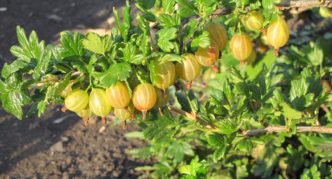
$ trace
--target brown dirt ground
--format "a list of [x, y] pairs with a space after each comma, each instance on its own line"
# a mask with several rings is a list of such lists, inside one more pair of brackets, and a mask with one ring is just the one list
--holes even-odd
[[[145, 145], [142, 141], [128, 140], [123, 136], [126, 131], [131, 131], [136, 128], [130, 125], [127, 130], [123, 130], [119, 127], [113, 127], [107, 126], [103, 132], [99, 132], [102, 125], [100, 121], [96, 121], [87, 128], [84, 127], [79, 118], [69, 113], [62, 113], [53, 107], [40, 119], [34, 118], [30, 118], [20, 121], [5, 113], [0, 107], [0, 178], [4, 177], [17, 178], [136, 178], [141, 174], [134, 170], [135, 167], [143, 165], [147, 163], [146, 161], [138, 161], [130, 157], [127, 151], [131, 148]], [[9, 62], [13, 60], [9, 51], [10, 46], [17, 43], [15, 31], [16, 26], [21, 25], [28, 33], [32, 30], [36, 30], [40, 38], [49, 43], [56, 41], [59, 33], [64, 30], [106, 29], [111, 26], [109, 18], [111, 17], [113, 6], [119, 7], [123, 5], [125, 1], [113, 0], [0, 0], [0, 69], [5, 62]], [[57, 119], [64, 117], [66, 118], [61, 122], [56, 124]]]

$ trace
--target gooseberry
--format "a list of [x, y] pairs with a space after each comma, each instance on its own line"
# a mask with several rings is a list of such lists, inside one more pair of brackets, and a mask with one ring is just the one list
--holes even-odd
[[222, 24], [218, 23], [210, 22], [205, 25], [205, 30], [209, 32], [209, 36], [211, 40], [211, 41], [215, 41], [216, 45], [217, 43], [218, 48], [220, 51], [225, 48], [227, 41], [227, 33], [224, 26]]
[[242, 21], [244, 25], [248, 30], [255, 31], [261, 30], [262, 26], [263, 28], [264, 19], [263, 15], [258, 11], [252, 11], [243, 17]]
[[151, 109], [153, 108], [157, 101], [157, 94], [155, 88], [151, 84], [147, 83], [144, 83], [139, 85], [134, 89], [132, 101], [135, 108], [143, 113], [143, 118], [145, 118], [146, 112]]
[[199, 63], [203, 66], [210, 66], [216, 73], [218, 72], [218, 68], [215, 67], [215, 64], [217, 60], [219, 57], [219, 51], [217, 45], [214, 41], [211, 41], [211, 43], [210, 47], [206, 48], [206, 49], [199, 47], [195, 53], [196, 58], [198, 62]]
[[234, 57], [242, 62], [246, 61], [251, 54], [253, 50], [253, 47], [252, 42], [249, 36], [245, 34], [235, 34], [232, 38], [230, 44], [230, 48], [232, 53]]
[[113, 85], [110, 87], [106, 89], [106, 94], [110, 103], [112, 107], [117, 108], [122, 108], [127, 107], [131, 99], [127, 85], [123, 82], [118, 81]]
[[73, 91], [68, 94], [64, 101], [65, 107], [70, 110], [76, 112], [80, 111], [84, 109], [88, 106], [89, 102], [89, 96], [87, 92], [83, 90], [78, 89]]
[[97, 88], [94, 88], [91, 90], [89, 102], [89, 107], [92, 113], [93, 113], [96, 115], [104, 118], [111, 110], [111, 104], [110, 104], [106, 94], [105, 90]]
[[175, 66], [172, 62], [168, 61], [166, 62], [162, 62], [155, 60], [150, 65], [152, 69], [150, 74], [152, 83], [157, 87], [163, 90], [167, 89], [170, 86], [174, 84], [176, 74], [175, 70]]
[[[194, 55], [190, 53], [187, 53], [183, 55], [183, 59], [182, 63], [177, 63], [176, 66], [176, 71], [178, 76], [182, 79], [190, 83], [199, 75], [201, 70], [201, 66], [198, 62], [195, 56], [196, 55]], [[190, 86], [191, 85], [187, 86], [190, 87]]]
[[274, 47], [277, 56], [277, 54], [279, 48], [285, 46], [288, 41], [290, 32], [287, 24], [283, 18], [279, 17], [278, 16], [275, 20], [270, 23], [267, 29], [267, 40], [270, 45]]

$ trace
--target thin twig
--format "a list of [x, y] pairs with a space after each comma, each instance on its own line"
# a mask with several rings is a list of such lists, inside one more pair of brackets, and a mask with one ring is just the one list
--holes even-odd
[[217, 131], [218, 130], [217, 127], [212, 124], [209, 123], [205, 121], [198, 116], [197, 115], [197, 114], [184, 111], [180, 109], [170, 106], [169, 105], [169, 110], [172, 112], [183, 115], [190, 119], [195, 120], [203, 124], [205, 127], [206, 128], [212, 131], [213, 133], [213, 131]]
[[[256, 129], [250, 130], [243, 132], [243, 134], [250, 137], [263, 135], [267, 133], [274, 133], [283, 132], [287, 132], [290, 130], [285, 126], [268, 126], [268, 127], [261, 129]], [[296, 128], [297, 132], [301, 133], [308, 132], [324, 133], [328, 134], [332, 134], [332, 128], [328, 127], [318, 126], [299, 126], [297, 127]]]
[[311, 7], [318, 7], [323, 6], [328, 7], [332, 7], [332, 2], [329, 0], [283, 0], [277, 5], [280, 7], [294, 8]]

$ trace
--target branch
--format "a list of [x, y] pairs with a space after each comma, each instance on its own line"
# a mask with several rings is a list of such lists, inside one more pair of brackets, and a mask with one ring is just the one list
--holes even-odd
[[[290, 130], [285, 126], [269, 126], [263, 129], [256, 129], [245, 131], [244, 130], [243, 134], [250, 137], [259, 136], [268, 133], [289, 132], [288, 131]], [[297, 132], [301, 133], [308, 132], [324, 133], [328, 134], [332, 134], [332, 128], [320, 126], [300, 126], [296, 127]]]
[[[332, 8], [332, 1], [330, 0], [282, 0], [281, 2], [277, 4], [280, 10], [290, 9], [292, 8], [296, 8], [303, 9], [299, 11], [301, 12], [305, 10], [308, 9], [315, 7], [319, 7], [324, 6], [330, 8]], [[217, 16], [229, 14], [233, 12], [233, 10], [232, 8], [228, 8], [222, 7], [218, 9], [211, 15], [213, 16]], [[245, 9], [249, 10], [248, 8]]]
[[316, 7], [324, 6], [327, 7], [332, 7], [332, 3], [331, 0], [282, 0], [278, 5], [279, 7], [292, 8], [299, 8]]
[[180, 109], [170, 106], [169, 105], [169, 110], [174, 113], [175, 113], [186, 116], [187, 118], [198, 121], [199, 122], [205, 126], [205, 128], [206, 128], [212, 131], [218, 131], [217, 127], [212, 124], [209, 123], [205, 121], [198, 116], [197, 115], [197, 114], [184, 111]]

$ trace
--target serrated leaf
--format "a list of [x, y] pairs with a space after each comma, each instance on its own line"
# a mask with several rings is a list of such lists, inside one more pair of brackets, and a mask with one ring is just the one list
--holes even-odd
[[310, 50], [307, 54], [309, 60], [313, 65], [318, 66], [321, 64], [322, 64], [324, 57], [323, 51], [318, 45], [314, 44], [314, 47], [310, 49]]
[[78, 33], [77, 32], [73, 33], [66, 31], [65, 32], [61, 32], [60, 37], [61, 44], [63, 48], [61, 50], [61, 57], [64, 58], [74, 56], [83, 56], [83, 52], [82, 35]]
[[158, 39], [158, 46], [165, 52], [169, 52], [173, 49], [175, 48], [174, 42], [171, 42], [171, 40], [174, 40], [177, 36], [177, 29], [175, 28], [164, 28], [157, 32], [159, 38]]
[[173, 27], [177, 26], [181, 24], [181, 20], [179, 16], [177, 15], [161, 14], [158, 17], [158, 21], [159, 21], [161, 26], [168, 27]]
[[20, 46], [14, 45], [16, 46], [12, 46], [10, 50], [13, 55], [19, 58], [28, 62], [30, 62], [31, 59], [40, 59], [45, 46], [43, 41], [39, 42], [38, 39], [38, 37], [35, 31], [32, 31], [28, 39], [24, 30], [24, 29], [19, 26], [18, 25], [16, 29], [18, 41]]
[[98, 54], [105, 55], [105, 53], [111, 49], [112, 41], [111, 37], [108, 35], [104, 35], [106, 36], [100, 37], [98, 34], [94, 33], [88, 33], [85, 39], [84, 38], [82, 42], [84, 47], [84, 48]]
[[301, 112], [296, 110], [297, 109], [293, 109], [290, 105], [285, 102], [283, 102], [279, 105], [281, 105], [283, 109], [283, 114], [286, 118], [291, 119], [300, 119], [302, 118], [302, 114]]
[[222, 120], [224, 121], [220, 122], [219, 128], [221, 133], [224, 134], [231, 134], [237, 131], [238, 130], [238, 126], [235, 122], [230, 120], [231, 119], [225, 119], [227, 120]]
[[184, 0], [176, 0], [176, 1], [178, 4], [179, 5], [178, 12], [180, 15], [181, 16], [185, 18], [189, 17], [195, 14], [196, 9], [195, 6], [192, 1]]
[[194, 38], [191, 44], [191, 47], [194, 48], [196, 47], [207, 48], [210, 46], [210, 40], [209, 33], [206, 31], [205, 30], [202, 34]]
[[123, 81], [129, 78], [131, 71], [131, 67], [129, 63], [123, 62], [124, 63], [119, 63], [111, 65], [109, 69], [100, 77], [100, 85], [103, 87], [109, 87], [114, 84], [118, 81]]
[[144, 55], [140, 54], [137, 54], [138, 49], [137, 48], [133, 43], [126, 43], [124, 48], [121, 49], [121, 50], [123, 53], [123, 60], [130, 63], [135, 64], [142, 64], [144, 60]]
[[16, 60], [10, 64], [5, 63], [2, 69], [2, 77], [6, 79], [7, 78], [12, 74], [28, 66], [28, 63], [25, 61], [18, 59]]
[[52, 55], [51, 46], [48, 46], [43, 52], [41, 58], [37, 61], [37, 65], [33, 74], [33, 78], [35, 79], [39, 79], [41, 76], [47, 72], [49, 64], [51, 60]]

